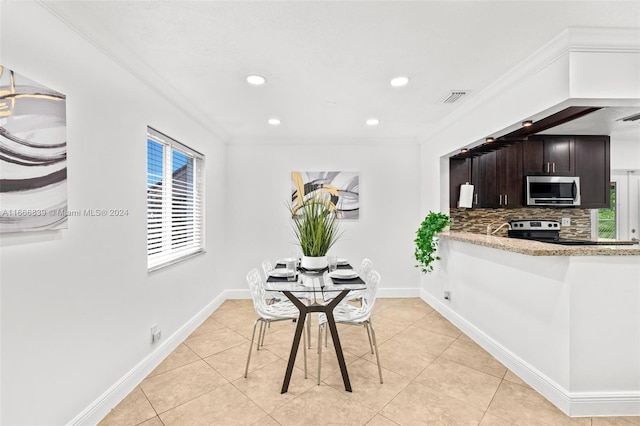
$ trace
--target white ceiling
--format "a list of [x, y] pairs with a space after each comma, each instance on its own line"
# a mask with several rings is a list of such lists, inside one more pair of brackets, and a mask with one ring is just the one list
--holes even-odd
[[[640, 27], [640, 1], [500, 1], [352, 1], [59, 1], [41, 3], [126, 67], [230, 143], [283, 141], [356, 140], [365, 142], [413, 140], [451, 112], [493, 82], [569, 26]], [[440, 103], [450, 90], [470, 90], [468, 95], [453, 105]], [[388, 81], [397, 74], [410, 76], [410, 85], [402, 88], [391, 88]], [[248, 86], [245, 77], [256, 72], [269, 80], [263, 87]], [[377, 117], [381, 124], [374, 128], [364, 125], [368, 117]], [[266, 124], [272, 116], [283, 120], [279, 128]]]

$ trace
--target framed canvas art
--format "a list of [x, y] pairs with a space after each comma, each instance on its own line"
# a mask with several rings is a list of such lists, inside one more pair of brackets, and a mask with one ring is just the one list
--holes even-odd
[[12, 232], [45, 230], [67, 228], [67, 205], [66, 96], [0, 65], [0, 232], [5, 233]]
[[292, 211], [301, 205], [303, 201], [313, 197], [320, 197], [325, 198], [331, 202], [335, 207], [339, 218], [344, 219], [359, 219], [359, 172], [307, 172], [295, 171], [291, 173], [292, 179], [292, 191], [291, 195]]

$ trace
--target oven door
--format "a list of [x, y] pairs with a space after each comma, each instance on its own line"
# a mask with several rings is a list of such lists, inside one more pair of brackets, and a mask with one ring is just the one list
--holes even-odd
[[580, 182], [579, 177], [553, 176], [526, 176], [526, 195], [527, 205], [532, 206], [580, 206]]

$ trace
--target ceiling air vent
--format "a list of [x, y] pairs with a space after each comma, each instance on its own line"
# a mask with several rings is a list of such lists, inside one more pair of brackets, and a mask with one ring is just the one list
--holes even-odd
[[468, 93], [468, 91], [462, 90], [455, 90], [450, 92], [446, 95], [442, 101], [442, 103], [453, 103], [457, 101]]
[[640, 120], [640, 113], [638, 113], [621, 119], [621, 121], [630, 122], [636, 121]]

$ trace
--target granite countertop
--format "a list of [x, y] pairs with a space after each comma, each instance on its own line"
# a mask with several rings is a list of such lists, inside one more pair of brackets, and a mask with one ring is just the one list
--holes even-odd
[[640, 255], [640, 245], [636, 244], [632, 245], [605, 245], [583, 246], [566, 246], [529, 240], [496, 236], [490, 236], [465, 232], [445, 231], [436, 235], [441, 238], [464, 242], [533, 256], [615, 256]]

